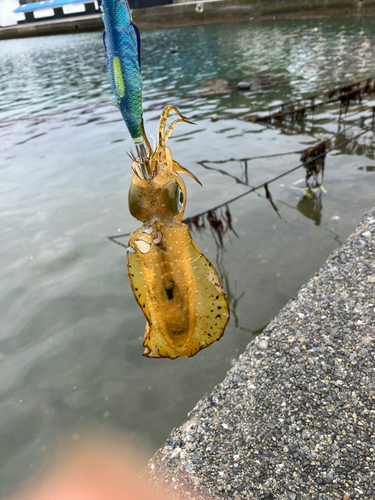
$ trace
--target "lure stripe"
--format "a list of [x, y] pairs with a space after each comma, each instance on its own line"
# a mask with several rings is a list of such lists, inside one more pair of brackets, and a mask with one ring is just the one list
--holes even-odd
[[125, 85], [123, 79], [121, 68], [121, 64], [119, 59], [116, 55], [112, 61], [114, 77], [115, 80], [116, 94], [117, 99], [122, 99], [125, 95]]

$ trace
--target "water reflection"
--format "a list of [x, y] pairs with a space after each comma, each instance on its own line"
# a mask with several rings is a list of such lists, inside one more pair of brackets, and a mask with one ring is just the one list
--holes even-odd
[[240, 317], [238, 313], [238, 307], [242, 299], [246, 299], [246, 289], [239, 293], [237, 290], [237, 284], [235, 280], [230, 281], [228, 270], [225, 268], [223, 255], [221, 251], [216, 260], [215, 265], [218, 272], [223, 286], [226, 293], [230, 308], [231, 319], [234, 323], [235, 328], [246, 332], [252, 335], [257, 335], [261, 333], [267, 325], [265, 325], [260, 328], [256, 330], [253, 330], [248, 327], [243, 326]]
[[[336, 135], [335, 135], [331, 141], [331, 147], [335, 147], [343, 142], [347, 143], [342, 147], [342, 151], [347, 154], [353, 155], [364, 156], [369, 159], [374, 160], [375, 158], [375, 139], [374, 134], [368, 133], [363, 140], [359, 141], [355, 139], [356, 133], [352, 128], [340, 128]], [[367, 130], [363, 125], [362, 129]], [[367, 127], [368, 131], [372, 127]]]
[[314, 221], [316, 226], [320, 226], [322, 217], [322, 209], [323, 209], [321, 189], [317, 188], [319, 189], [313, 190], [306, 189], [305, 193], [301, 199], [298, 203], [296, 207], [297, 211], [301, 213], [303, 216], [308, 218]]
[[232, 225], [232, 217], [228, 205], [224, 207], [226, 209], [221, 208], [210, 210], [204, 213], [184, 219], [183, 223], [186, 223], [191, 231], [194, 230], [200, 233], [209, 228], [217, 249], [218, 255], [225, 249], [224, 242], [224, 236], [228, 235], [230, 240], [230, 233], [233, 233], [238, 239], [238, 235]]
[[[238, 184], [239, 184], [251, 187], [249, 183], [249, 167], [248, 162], [254, 158], [243, 159], [236, 160], [232, 158], [228, 160], [225, 160], [209, 161], [205, 160], [198, 163], [205, 169], [215, 171], [223, 175], [231, 178]], [[225, 164], [231, 162], [239, 162], [240, 168], [240, 176], [233, 175], [235, 174], [230, 173], [229, 169], [225, 170], [214, 167], [210, 167], [209, 164]], [[261, 157], [266, 158], [267, 156]]]
[[[157, 105], [158, 111], [167, 100], [188, 106], [202, 117], [212, 115], [213, 111], [227, 116], [238, 110], [253, 110], [303, 97], [307, 93], [320, 93], [340, 82], [373, 76], [375, 69], [373, 54], [374, 43], [370, 19], [344, 21], [319, 21], [263, 23], [239, 25], [235, 31], [232, 26], [221, 26], [219, 31], [215, 26], [185, 28], [182, 33], [179, 29], [144, 31], [142, 35], [142, 51], [145, 107]], [[60, 36], [23, 40], [1, 40], [0, 61], [0, 111], [7, 116], [17, 116], [64, 108], [93, 99], [97, 102], [110, 100], [111, 92], [106, 72], [105, 59], [101, 33], [79, 33], [73, 37]], [[244, 79], [257, 83], [245, 93], [234, 92], [232, 96], [207, 96], [203, 98], [194, 98], [202, 83], [214, 77], [236, 83]], [[259, 92], [268, 82], [270, 74], [277, 85]], [[298, 28], [298, 37], [290, 37], [290, 29]], [[177, 45], [179, 51], [172, 55], [168, 49]], [[19, 93], [19, 81], [27, 82]]]

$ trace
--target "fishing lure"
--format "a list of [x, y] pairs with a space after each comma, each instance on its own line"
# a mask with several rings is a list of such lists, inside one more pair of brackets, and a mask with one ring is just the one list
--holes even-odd
[[151, 149], [144, 130], [142, 102], [142, 90], [140, 48], [140, 38], [138, 29], [133, 22], [129, 6], [127, 0], [103, 0], [101, 6], [105, 30], [103, 34], [103, 40], [107, 55], [107, 62], [112, 90], [114, 95], [113, 99], [120, 111], [135, 145], [138, 156], [142, 159], [146, 158], [147, 152]]
[[[144, 356], [152, 358], [166, 358], [189, 357], [221, 338], [229, 318], [229, 305], [217, 272], [213, 266], [196, 247], [187, 226], [181, 222], [186, 204], [186, 188], [183, 180], [179, 174], [185, 174], [200, 182], [193, 174], [173, 160], [171, 150], [166, 147], [166, 142], [176, 124], [180, 122], [191, 123], [176, 107], [168, 105], [163, 110], [158, 127], [158, 144], [152, 149], [145, 134], [142, 116], [139, 33], [132, 20], [127, 0], [102, 0], [102, 6], [105, 29], [104, 40], [108, 57], [107, 62], [115, 101], [121, 112], [137, 150], [137, 156], [133, 155], [131, 168], [133, 176], [129, 192], [129, 210], [132, 216], [141, 221], [142, 225], [131, 234], [127, 250], [127, 272], [132, 291], [147, 320], [144, 341]], [[168, 114], [173, 110], [180, 116], [165, 130]]]

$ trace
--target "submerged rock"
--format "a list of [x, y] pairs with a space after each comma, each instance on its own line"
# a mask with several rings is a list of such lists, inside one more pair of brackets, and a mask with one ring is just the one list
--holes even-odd
[[242, 81], [237, 84], [238, 91], [239, 90], [246, 90], [250, 89], [251, 84], [249, 83], [251, 82], [244, 82]]
[[218, 77], [214, 77], [204, 81], [203, 84], [204, 90], [196, 93], [197, 96], [204, 96], [224, 94], [231, 93], [235, 90], [235, 84], [231, 83], [227, 79]]
[[248, 90], [255, 91], [262, 90], [269, 87], [288, 83], [290, 81], [271, 74], [264, 74], [262, 75], [256, 75], [244, 77], [240, 82], [236, 83], [224, 77], [216, 77], [205, 80], [202, 84], [203, 90], [196, 93], [197, 97], [224, 94], [229, 94], [237, 90]]

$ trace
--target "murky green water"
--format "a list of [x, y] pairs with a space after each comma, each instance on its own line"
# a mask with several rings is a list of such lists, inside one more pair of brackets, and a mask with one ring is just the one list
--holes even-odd
[[[375, 170], [373, 134], [368, 134], [327, 157], [323, 198], [311, 201], [303, 198], [303, 183], [293, 185], [305, 175], [301, 169], [269, 186], [281, 220], [265, 198], [263, 190], [228, 205], [238, 237], [230, 230], [224, 237], [224, 250], [218, 250], [209, 228], [193, 235], [198, 246], [219, 269], [231, 302], [232, 317], [222, 340], [189, 360], [149, 360], [141, 357], [145, 319], [135, 303], [127, 283], [125, 249], [106, 238], [134, 230], [139, 224], [127, 214], [127, 195], [130, 179], [129, 159], [126, 154], [132, 144], [117, 109], [112, 105], [101, 33], [0, 41], [0, 225], [1, 236], [0, 429], [0, 496], [41, 467], [58, 441], [77, 441], [85, 428], [113, 429], [130, 435], [151, 453], [164, 442], [173, 426], [179, 425], [199, 398], [212, 390], [257, 331], [263, 328], [353, 229], [362, 214], [374, 202]], [[375, 75], [375, 34], [372, 20], [269, 22], [142, 32], [145, 118], [147, 131], [156, 135], [157, 120], [165, 103], [177, 104], [198, 126], [179, 125], [169, 142], [176, 160], [199, 176], [204, 188], [187, 179], [188, 195], [187, 217], [223, 203], [299, 163], [299, 153], [269, 158], [258, 157], [298, 151], [326, 139], [337, 144], [363, 130], [359, 124], [338, 126], [338, 107], [326, 108], [300, 125], [285, 127], [251, 123], [235, 118], [235, 114], [304, 96], [340, 83]], [[278, 84], [259, 91], [199, 97], [205, 79], [220, 76], [235, 82], [261, 74], [273, 74]], [[366, 100], [348, 113], [345, 119], [352, 123], [366, 107], [375, 103]], [[170, 54], [169, 47], [179, 45], [178, 53]]]

